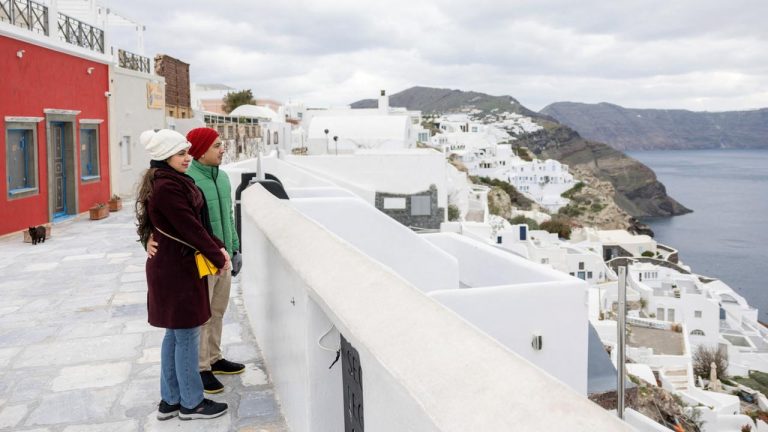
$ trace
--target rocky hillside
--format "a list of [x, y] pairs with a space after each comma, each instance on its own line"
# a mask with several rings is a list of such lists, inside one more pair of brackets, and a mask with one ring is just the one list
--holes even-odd
[[[614, 201], [630, 215], [635, 217], [676, 215], [691, 212], [667, 195], [665, 188], [658, 180], [650, 168], [605, 144], [584, 139], [572, 129], [557, 122], [550, 117], [531, 111], [509, 96], [492, 96], [476, 92], [465, 92], [456, 90], [414, 87], [390, 96], [390, 105], [430, 113], [467, 112], [479, 120], [498, 112], [512, 112], [530, 117], [542, 129], [516, 133], [511, 130], [516, 139], [515, 143], [530, 148], [538, 157], [555, 159], [602, 181], [610, 182], [615, 190]], [[353, 103], [353, 107], [376, 107], [376, 101], [365, 100]]]
[[609, 181], [599, 179], [589, 170], [572, 166], [571, 171], [582, 183], [582, 187], [576, 187], [567, 192], [567, 196], [571, 201], [569, 205], [559, 211], [561, 213], [580, 225], [595, 227], [602, 229], [630, 229], [630, 216], [621, 208], [617, 205], [613, 198], [616, 194], [615, 189]]
[[572, 129], [552, 121], [540, 119], [544, 129], [518, 137], [518, 142], [528, 147], [540, 158], [550, 158], [566, 163], [576, 172], [588, 173], [601, 180], [605, 180], [611, 183], [615, 189], [614, 201], [628, 214], [637, 218], [652, 216], [668, 216], [684, 214], [691, 211], [667, 195], [664, 185], [658, 181], [654, 172], [642, 163], [605, 144], [584, 139]]
[[684, 149], [744, 148], [768, 148], [768, 108], [748, 111], [714, 112], [696, 112], [684, 110], [630, 109], [607, 103], [589, 104], [566, 102], [558, 102], [543, 108], [540, 112], [577, 131], [586, 139], [607, 143], [617, 150]]
[[[389, 105], [395, 107], [404, 107], [410, 110], [418, 110], [425, 114], [437, 114], [475, 111], [475, 113], [488, 113], [496, 111], [507, 112], [512, 112], [533, 117], [539, 115], [523, 106], [511, 96], [493, 96], [478, 92], [422, 87], [417, 86], [389, 96]], [[377, 99], [364, 99], [351, 104], [351, 108], [375, 108], [379, 105]]]

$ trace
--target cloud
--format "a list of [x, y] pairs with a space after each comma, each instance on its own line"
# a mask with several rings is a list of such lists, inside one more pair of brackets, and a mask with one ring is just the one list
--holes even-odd
[[146, 24], [146, 52], [168, 54], [190, 63], [193, 82], [219, 82], [238, 88], [251, 88], [258, 97], [301, 100], [310, 105], [342, 105], [375, 95], [383, 87], [392, 93], [416, 85], [456, 88], [511, 95], [534, 110], [559, 100], [587, 102], [605, 101], [626, 106], [712, 110], [744, 109], [768, 106], [768, 49], [768, 27], [761, 22], [768, 12], [768, 2], [737, 0], [726, 3], [713, 0], [621, 2], [553, 0], [535, 1], [434, 1], [427, 4], [401, 0], [380, 1], [342, 0], [331, 2], [289, 0], [277, 2], [237, 0], [217, 3], [201, 0], [180, 1], [112, 0], [109, 6]]

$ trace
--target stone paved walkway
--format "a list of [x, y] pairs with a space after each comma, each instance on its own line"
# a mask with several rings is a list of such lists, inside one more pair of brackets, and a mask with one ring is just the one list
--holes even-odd
[[287, 430], [242, 306], [239, 286], [234, 285], [229, 307], [224, 319], [223, 348], [227, 358], [248, 364], [243, 375], [219, 376], [226, 388], [223, 393], [207, 397], [230, 404], [228, 414], [218, 419], [183, 422], [177, 419], [158, 423], [155, 417], [159, 394], [159, 371], [160, 343], [165, 331], [148, 326], [146, 312], [145, 253], [136, 241], [131, 202], [121, 210], [100, 221], [89, 221], [86, 215], [53, 226], [52, 238], [35, 246], [21, 241], [21, 233], [0, 238], [0, 397], [0, 430], [49, 432], [210, 431], [271, 432]]

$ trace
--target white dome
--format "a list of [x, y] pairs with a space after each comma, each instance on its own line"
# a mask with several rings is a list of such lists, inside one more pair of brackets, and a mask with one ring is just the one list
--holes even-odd
[[251, 105], [246, 104], [239, 106], [229, 113], [229, 116], [257, 118], [267, 119], [272, 122], [277, 122], [284, 121], [277, 113], [269, 108], [263, 106]]

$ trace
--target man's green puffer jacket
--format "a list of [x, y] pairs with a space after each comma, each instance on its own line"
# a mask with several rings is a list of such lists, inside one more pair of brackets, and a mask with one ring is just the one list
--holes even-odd
[[220, 172], [219, 167], [203, 165], [194, 159], [186, 174], [192, 177], [199, 188], [203, 191], [208, 207], [210, 220], [214, 235], [224, 242], [227, 252], [232, 256], [234, 251], [241, 249], [235, 227], [231, 193], [230, 179], [226, 173]]

